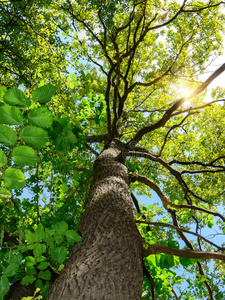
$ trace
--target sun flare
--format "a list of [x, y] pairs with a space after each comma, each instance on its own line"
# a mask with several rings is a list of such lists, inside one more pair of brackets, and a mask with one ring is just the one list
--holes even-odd
[[185, 102], [183, 104], [184, 107], [186, 108], [190, 106], [190, 104], [189, 99], [188, 99], [192, 92], [189, 88], [180, 88], [179, 87], [178, 92], [179, 97], [184, 97], [188, 100], [185, 100]]
[[187, 99], [190, 95], [192, 91], [188, 88], [181, 88], [178, 90], [179, 96], [183, 97], [187, 97]]

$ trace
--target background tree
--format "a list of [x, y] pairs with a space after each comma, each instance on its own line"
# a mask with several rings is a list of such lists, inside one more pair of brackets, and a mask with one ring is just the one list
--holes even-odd
[[[225, 64], [221, 66], [202, 83], [198, 77], [206, 71], [206, 64], [215, 56], [221, 54], [224, 17], [220, 10], [225, 3], [216, 1], [123, 1], [30, 1], [1, 1], [1, 40], [2, 78], [0, 115], [1, 217], [1, 234], [0, 297], [6, 299], [19, 299], [30, 296], [38, 299], [74, 299], [220, 299], [224, 299], [224, 242], [219, 244], [203, 233], [205, 228], [223, 237], [225, 220], [221, 211], [224, 203], [224, 88], [217, 88], [212, 91], [210, 100], [205, 100], [207, 86], [225, 70]], [[150, 196], [153, 190], [162, 203], [152, 203], [148, 208], [137, 200], [137, 194]], [[181, 91], [184, 87], [190, 89], [188, 94]], [[49, 294], [49, 287], [54, 282], [53, 286]]]

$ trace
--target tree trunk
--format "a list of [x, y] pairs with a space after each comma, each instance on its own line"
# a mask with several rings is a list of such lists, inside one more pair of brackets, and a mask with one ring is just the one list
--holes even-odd
[[94, 176], [86, 209], [81, 222], [80, 231], [84, 241], [80, 244], [75, 244], [72, 250], [70, 257], [66, 266], [62, 273], [53, 285], [48, 298], [50, 300], [87, 300], [91, 299], [96, 300], [106, 299], [111, 300], [137, 300], [141, 299], [142, 284], [143, 277], [142, 262], [142, 240], [136, 227], [133, 207], [129, 187], [129, 176], [127, 168], [121, 163], [114, 159], [121, 153], [116, 142], [112, 142], [109, 148], [104, 150], [96, 160], [94, 170]]

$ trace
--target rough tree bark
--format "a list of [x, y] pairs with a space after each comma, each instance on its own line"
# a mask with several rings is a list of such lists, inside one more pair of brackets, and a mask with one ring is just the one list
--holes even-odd
[[67, 264], [62, 273], [53, 285], [48, 298], [50, 300], [79, 300], [100, 299], [119, 300], [141, 299], [143, 274], [142, 263], [142, 240], [135, 223], [134, 211], [129, 188], [129, 176], [128, 171], [125, 165], [116, 159], [121, 152], [119, 141], [114, 140], [107, 149], [103, 150], [97, 159], [94, 166], [94, 176], [86, 209], [81, 222], [80, 231], [83, 238], [83, 242], [74, 246]]

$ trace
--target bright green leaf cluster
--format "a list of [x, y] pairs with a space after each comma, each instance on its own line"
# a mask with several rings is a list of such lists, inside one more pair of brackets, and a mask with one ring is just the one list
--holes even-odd
[[[1, 93], [4, 103], [0, 108], [0, 143], [7, 147], [4, 151], [0, 150], [0, 165], [3, 169], [3, 179], [5, 188], [10, 189], [22, 189], [26, 183], [25, 177], [22, 170], [18, 169], [13, 166], [8, 169], [6, 164], [9, 163], [11, 157], [12, 157], [14, 166], [35, 166], [39, 160], [37, 153], [37, 149], [41, 149], [49, 140], [49, 139], [46, 129], [52, 125], [53, 119], [52, 113], [45, 107], [31, 108], [31, 100], [27, 98], [22, 90], [15, 88], [11, 88], [7, 91], [2, 88]], [[33, 101], [41, 103], [49, 102], [56, 91], [56, 89], [53, 85], [49, 84], [37, 89], [32, 93]], [[12, 195], [2, 188], [1, 189], [1, 198], [6, 198]], [[27, 121], [33, 125], [27, 125]], [[27, 117], [27, 109], [29, 113]]]

